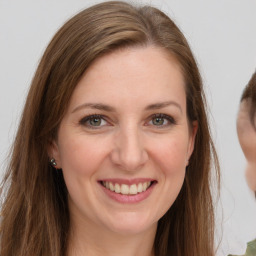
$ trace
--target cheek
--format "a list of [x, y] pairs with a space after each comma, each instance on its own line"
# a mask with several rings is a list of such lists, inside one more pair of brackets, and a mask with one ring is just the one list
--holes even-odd
[[246, 178], [248, 185], [249, 186], [251, 190], [256, 191], [256, 163], [254, 164], [248, 164], [246, 171]]
[[255, 131], [252, 131], [248, 129], [246, 133], [241, 134], [240, 132], [239, 137], [239, 141], [244, 154], [247, 160], [253, 162], [255, 158], [256, 152], [256, 135]]
[[174, 136], [173, 138], [167, 139], [158, 144], [154, 147], [154, 151], [152, 154], [154, 155], [154, 159], [158, 162], [159, 167], [167, 174], [165, 175], [173, 175], [180, 172], [181, 170], [185, 170], [186, 165], [187, 161], [187, 140], [182, 137], [176, 137]]
[[[161, 190], [161, 197], [158, 197], [157, 202], [155, 207], [158, 209], [158, 214], [160, 211], [162, 217], [172, 205], [176, 199], [181, 189], [184, 182], [185, 173], [186, 167], [187, 145], [187, 141], [181, 137], [175, 136], [168, 140], [163, 141], [155, 146], [154, 151], [152, 154], [154, 158], [154, 164], [155, 164], [159, 179], [159, 186]], [[156, 219], [159, 218], [159, 215], [157, 215]]]
[[76, 138], [75, 137], [67, 138], [66, 139], [64, 144], [60, 145], [60, 158], [63, 171], [64, 174], [74, 175], [81, 176], [85, 176], [92, 175], [103, 160], [106, 153], [104, 150], [106, 147], [99, 145], [95, 140], [91, 140], [85, 137], [81, 136]]
[[102, 164], [104, 159], [107, 154], [106, 150], [108, 147], [103, 143], [94, 139], [89, 138], [85, 136], [73, 136], [67, 137], [66, 135], [65, 140], [60, 140], [63, 142], [59, 145], [59, 149], [61, 164], [65, 182], [69, 193], [72, 211], [76, 211], [77, 207], [81, 212], [86, 212], [89, 214], [87, 210], [83, 208], [81, 202], [85, 202], [89, 204], [93, 204], [94, 199], [95, 200], [93, 192], [95, 188], [95, 183], [97, 179], [97, 172]]

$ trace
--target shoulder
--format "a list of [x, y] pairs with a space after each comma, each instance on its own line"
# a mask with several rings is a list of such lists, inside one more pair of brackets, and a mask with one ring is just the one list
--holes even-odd
[[256, 239], [252, 241], [247, 243], [247, 247], [246, 251], [244, 255], [231, 255], [231, 254], [227, 256], [256, 256]]
[[248, 245], [247, 247], [246, 254], [244, 255], [249, 256], [255, 256], [256, 254], [256, 239], [252, 241], [247, 244]]

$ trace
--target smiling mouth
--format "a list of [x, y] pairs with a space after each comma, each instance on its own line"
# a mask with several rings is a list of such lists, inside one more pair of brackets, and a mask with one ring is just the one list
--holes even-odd
[[141, 182], [142, 183], [127, 185], [129, 184], [122, 184], [114, 183], [107, 181], [102, 181], [99, 183], [107, 189], [118, 194], [127, 195], [136, 195], [140, 193], [144, 192], [152, 186], [157, 181], [153, 181]]

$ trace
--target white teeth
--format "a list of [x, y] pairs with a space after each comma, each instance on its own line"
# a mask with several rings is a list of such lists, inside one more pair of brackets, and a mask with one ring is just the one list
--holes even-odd
[[114, 187], [115, 189], [115, 193], [120, 193], [121, 192], [120, 185], [116, 183]]
[[134, 195], [138, 193], [137, 191], [138, 189], [137, 190], [137, 186], [138, 185], [134, 184], [130, 186], [130, 190], [129, 193]]
[[147, 182], [146, 182], [142, 184], [142, 190], [145, 191], [146, 191], [147, 187]]
[[114, 186], [110, 181], [109, 185], [109, 189], [112, 191], [114, 191]]
[[129, 186], [125, 184], [122, 184], [121, 187], [121, 194], [127, 195], [128, 193], [129, 195]]
[[138, 193], [140, 193], [144, 190], [143, 189], [142, 183], [140, 183], [139, 182], [138, 187], [137, 189]]
[[124, 195], [135, 195], [139, 193], [143, 192], [147, 190], [151, 184], [151, 182], [147, 181], [149, 182], [140, 183], [137, 185], [138, 184], [133, 184], [129, 186], [130, 185], [124, 184], [119, 184], [117, 183], [113, 184], [112, 182], [104, 181], [102, 182], [103, 186], [112, 191], [119, 194], [120, 193]]

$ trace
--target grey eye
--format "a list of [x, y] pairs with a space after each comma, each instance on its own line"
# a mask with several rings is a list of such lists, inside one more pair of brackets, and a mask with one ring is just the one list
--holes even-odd
[[164, 119], [166, 118], [160, 117], [156, 117], [152, 119], [152, 124], [157, 126], [164, 125], [166, 120]]
[[99, 128], [103, 126], [106, 126], [107, 125], [107, 121], [105, 120], [103, 116], [99, 115], [89, 115], [91, 116], [87, 116], [83, 118], [79, 121], [80, 124], [86, 127], [91, 128]]
[[101, 118], [96, 117], [92, 118], [88, 120], [90, 125], [93, 126], [100, 126], [102, 122], [102, 118]]
[[160, 113], [156, 113], [158, 114], [155, 114], [151, 116], [148, 124], [152, 126], [158, 127], [160, 128], [164, 127], [168, 127], [172, 125], [176, 124], [176, 122], [172, 116]]

